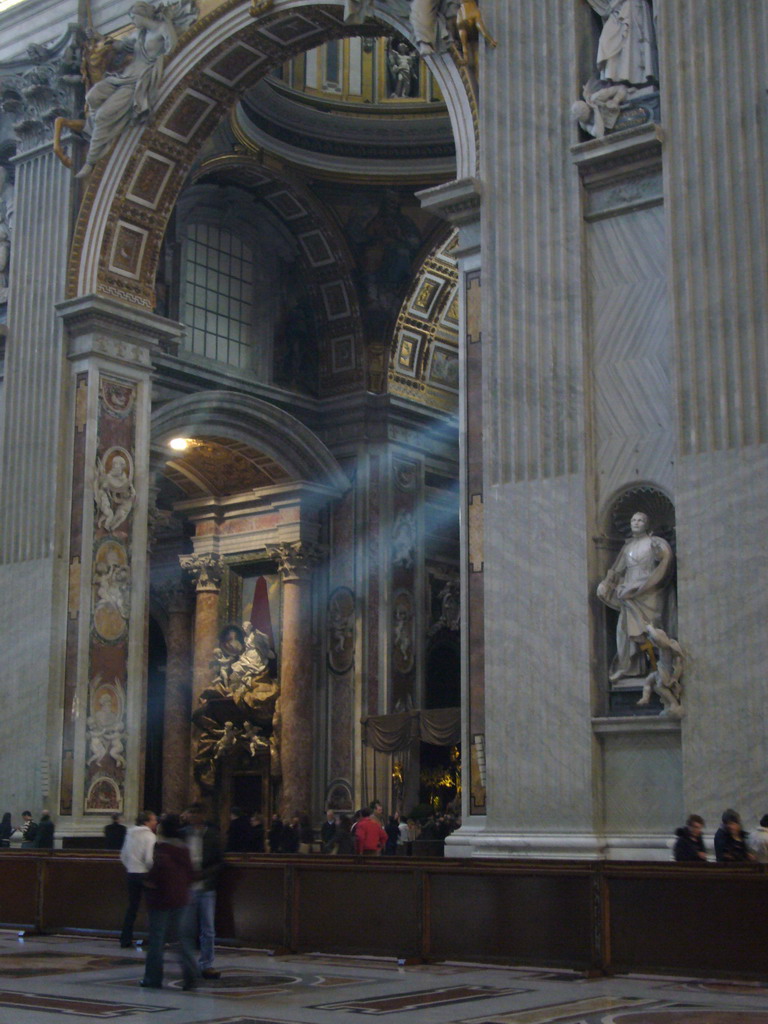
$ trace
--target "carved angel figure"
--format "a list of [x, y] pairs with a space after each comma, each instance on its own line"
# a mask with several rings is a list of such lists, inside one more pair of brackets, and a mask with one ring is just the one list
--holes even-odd
[[123, 737], [125, 729], [121, 716], [115, 711], [112, 697], [108, 694], [102, 694], [99, 700], [99, 708], [87, 720], [88, 739], [91, 755], [88, 764], [95, 763], [100, 764], [106, 756], [110, 755], [118, 766], [125, 766]]
[[657, 693], [663, 705], [662, 715], [682, 717], [683, 709], [681, 702], [682, 688], [680, 681], [684, 667], [684, 655], [679, 643], [668, 635], [663, 629], [648, 625], [645, 630], [647, 636], [654, 649], [650, 656], [653, 670], [643, 681], [643, 693], [637, 703], [640, 707], [649, 704], [653, 691]]
[[94, 484], [94, 499], [98, 510], [97, 517], [97, 524], [112, 533], [123, 524], [133, 509], [136, 493], [131, 479], [132, 475], [127, 457], [117, 453], [112, 455], [109, 465], [97, 457]]
[[174, 46], [180, 33], [197, 19], [198, 11], [196, 0], [184, 0], [166, 5], [149, 3], [144, 0], [137, 0], [129, 12], [136, 31], [125, 39], [105, 40], [113, 52], [132, 55], [122, 71], [107, 73], [88, 89], [86, 96], [86, 117], [83, 133], [91, 138], [86, 161], [77, 178], [86, 178], [114, 141], [127, 127], [144, 122], [152, 112], [156, 102], [164, 66], [164, 59]]

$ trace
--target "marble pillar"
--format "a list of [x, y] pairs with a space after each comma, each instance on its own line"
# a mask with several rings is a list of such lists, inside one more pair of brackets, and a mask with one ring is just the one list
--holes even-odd
[[[197, 705], [200, 694], [210, 681], [213, 650], [218, 645], [219, 625], [219, 600], [223, 571], [223, 562], [219, 555], [205, 554], [179, 556], [180, 566], [195, 583], [195, 599], [191, 706], [192, 710]], [[191, 736], [190, 749], [194, 756], [200, 731], [188, 722], [186, 733]], [[190, 783], [196, 800], [202, 798], [193, 775], [193, 763], [190, 759], [188, 766]]]
[[193, 638], [190, 594], [185, 586], [178, 584], [171, 589], [168, 607], [167, 654], [163, 738], [163, 804], [166, 809], [180, 811], [189, 801], [190, 732], [191, 698], [191, 658]]
[[192, 704], [194, 708], [202, 691], [210, 681], [213, 650], [217, 646], [220, 627], [219, 620], [219, 597], [224, 566], [220, 556], [209, 554], [195, 554], [178, 557], [183, 570], [190, 575], [195, 585], [195, 608], [192, 685]]
[[458, 245], [454, 255], [458, 258], [459, 277], [460, 427], [459, 432], [461, 504], [460, 527], [461, 563], [462, 729], [462, 771], [467, 782], [462, 789], [462, 829], [450, 837], [451, 854], [469, 855], [468, 834], [483, 827], [486, 808], [485, 734], [485, 564], [483, 551], [484, 457], [483, 417], [476, 414], [483, 404], [483, 359], [487, 352], [483, 345], [481, 287], [480, 182], [471, 177], [420, 192], [418, 196], [423, 206], [442, 216], [459, 229]]
[[313, 805], [314, 729], [314, 694], [311, 604], [311, 570], [321, 557], [321, 551], [316, 545], [298, 542], [279, 545], [270, 553], [276, 558], [283, 585], [283, 618], [279, 666], [280, 688], [279, 708], [280, 726], [280, 752], [282, 775], [280, 810], [284, 818], [300, 813], [310, 813]]
[[[768, 7], [760, 0], [745, 0], [733, 6], [714, 0], [655, 0], [661, 61], [664, 162], [674, 366], [679, 450], [676, 493], [679, 639], [691, 657], [685, 680], [686, 715], [682, 723], [685, 813], [700, 813], [713, 830], [726, 807], [737, 807], [750, 831], [766, 810], [764, 767], [768, 753], [768, 678], [765, 655], [765, 624], [768, 617], [768, 550], [765, 539], [768, 498], [768, 405], [764, 391], [768, 373], [768, 323], [765, 284], [768, 274], [768, 139], [765, 132], [768, 115], [764, 57], [768, 43]], [[715, 70], [728, 67], [727, 87]]]
[[[8, 102], [0, 112], [5, 164], [10, 140], [15, 137], [12, 236], [7, 297], [7, 322], [1, 326], [4, 358], [0, 469], [0, 633], [6, 639], [0, 673], [4, 710], [0, 727], [0, 763], [5, 799], [9, 807], [29, 806], [35, 813], [52, 801], [59, 781], [60, 696], [63, 670], [60, 656], [66, 621], [67, 472], [62, 440], [65, 428], [67, 383], [65, 330], [53, 306], [64, 298], [71, 228], [77, 201], [69, 173], [52, 154], [50, 120], [45, 117], [52, 100], [74, 113], [76, 99], [56, 59], [36, 68], [20, 43], [8, 38], [4, 50], [19, 45], [17, 58], [0, 66], [0, 79]], [[50, 770], [50, 787], [42, 785]]]
[[180, 326], [101, 297], [91, 296], [59, 303], [58, 309], [67, 335], [69, 382], [67, 398], [68, 426], [61, 443], [71, 461], [69, 509], [61, 524], [67, 529], [66, 594], [63, 653], [63, 683], [56, 713], [61, 744], [57, 813], [70, 820], [58, 829], [74, 835], [101, 831], [105, 814], [116, 809], [133, 818], [143, 801], [143, 726], [146, 710], [146, 632], [148, 587], [149, 434], [152, 358], [157, 347], [178, 336]]

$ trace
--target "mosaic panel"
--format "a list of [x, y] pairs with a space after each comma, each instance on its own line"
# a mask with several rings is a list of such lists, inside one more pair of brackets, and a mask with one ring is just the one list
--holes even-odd
[[121, 220], [116, 229], [110, 257], [109, 269], [120, 276], [136, 280], [140, 278], [141, 267], [149, 231]]
[[138, 167], [127, 192], [127, 198], [140, 205], [153, 210], [158, 208], [164, 188], [174, 168], [174, 163], [162, 155], [148, 151], [143, 155]]
[[162, 133], [185, 144], [189, 142], [206, 117], [216, 107], [216, 100], [190, 89], [185, 92], [169, 112], [163, 123], [157, 129]]
[[236, 86], [245, 75], [267, 59], [265, 54], [242, 43], [238, 42], [228, 50], [209, 67], [205, 68], [205, 74], [218, 81], [230, 87]]

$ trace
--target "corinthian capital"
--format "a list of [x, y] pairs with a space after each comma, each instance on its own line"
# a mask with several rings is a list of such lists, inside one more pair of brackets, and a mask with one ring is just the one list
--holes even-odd
[[190, 575], [195, 585], [197, 592], [206, 591], [216, 591], [220, 589], [224, 566], [221, 556], [214, 554], [195, 554], [178, 556], [182, 570]]
[[281, 544], [269, 549], [268, 555], [276, 560], [278, 564], [278, 570], [283, 581], [292, 581], [308, 579], [313, 568], [323, 559], [326, 550], [320, 545], [302, 541], [286, 544]]

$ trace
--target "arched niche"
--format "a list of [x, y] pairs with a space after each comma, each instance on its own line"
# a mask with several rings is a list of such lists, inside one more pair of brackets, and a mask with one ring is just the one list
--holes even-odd
[[[327, 40], [366, 31], [366, 26], [344, 24], [344, 0], [332, 0], [321, 5], [311, 0], [276, 0], [270, 11], [253, 18], [247, 2], [228, 0], [194, 24], [169, 60], [151, 126], [131, 129], [120, 137], [110, 155], [91, 176], [78, 217], [69, 267], [68, 295], [104, 294], [130, 305], [151, 309], [155, 306], [154, 285], [159, 255], [168, 220], [188, 173], [205, 139], [242, 93], [276, 65]], [[475, 175], [477, 164], [476, 122], [468, 79], [448, 53], [426, 58], [445, 98], [456, 141], [458, 179]], [[374, 6], [377, 18], [407, 34], [409, 26], [380, 1]]]

